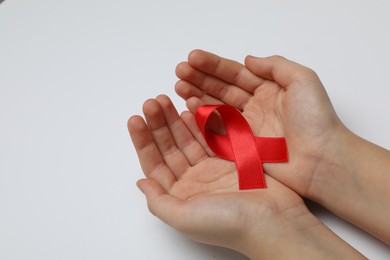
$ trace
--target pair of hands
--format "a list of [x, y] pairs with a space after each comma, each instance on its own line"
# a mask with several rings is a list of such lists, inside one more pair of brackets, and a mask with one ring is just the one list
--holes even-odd
[[[245, 65], [197, 49], [189, 54], [188, 61], [177, 65], [176, 74], [180, 79], [176, 85], [176, 93], [186, 100], [188, 110], [179, 115], [169, 98], [163, 95], [145, 102], [143, 108], [146, 121], [140, 116], [132, 116], [128, 122], [128, 128], [146, 178], [141, 180], [137, 184], [147, 197], [148, 206], [151, 212], [165, 222], [195, 240], [200, 242], [232, 248], [255, 258], [256, 253], [250, 250], [253, 246], [264, 255], [270, 256], [279, 246], [284, 244], [286, 252], [292, 236], [309, 231], [320, 224], [308, 211], [301, 197], [315, 197], [313, 191], [327, 179], [322, 168], [337, 146], [337, 137], [347, 130], [338, 118], [318, 77], [312, 70], [281, 57], [257, 58], [249, 56], [245, 58]], [[238, 190], [237, 172], [234, 163], [216, 157], [207, 146], [195, 121], [193, 115], [197, 108], [204, 104], [218, 104], [225, 103], [238, 108], [247, 120], [256, 136], [285, 136], [289, 153], [289, 163], [264, 164], [268, 189]]]

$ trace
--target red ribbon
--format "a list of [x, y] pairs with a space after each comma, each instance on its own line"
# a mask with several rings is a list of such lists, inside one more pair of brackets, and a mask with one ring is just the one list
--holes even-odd
[[[235, 162], [238, 173], [239, 183], [239, 190], [245, 189], [266, 188], [262, 163], [267, 162], [284, 162], [288, 160], [287, 145], [284, 137], [275, 138], [263, 137], [255, 137], [248, 123], [238, 110], [233, 107], [226, 105], [203, 105], [196, 112], [196, 121], [207, 143], [214, 153], [220, 157]], [[207, 126], [208, 119], [215, 109], [218, 111], [228, 135], [222, 135], [212, 132]]]

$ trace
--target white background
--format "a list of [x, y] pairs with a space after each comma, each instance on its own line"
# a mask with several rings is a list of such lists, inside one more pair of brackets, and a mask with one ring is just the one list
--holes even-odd
[[[390, 57], [390, 1], [288, 1], [247, 1], [119, 0], [106, 1], [96, 0], [5, 0], [0, 6], [0, 259], [247, 259], [230, 250], [196, 244], [162, 223], [148, 212], [144, 198], [135, 185], [136, 180], [143, 176], [126, 129], [127, 117], [141, 113], [142, 102], [161, 93], [169, 94], [182, 111], [185, 103], [175, 96], [173, 89], [176, 78], [174, 72], [176, 64], [185, 59], [190, 49], [201, 48], [241, 62], [247, 54], [262, 56], [280, 54], [316, 70], [323, 82], [340, 117], [353, 131], [371, 141], [390, 149], [389, 91]], [[371, 259], [385, 259], [390, 257], [389, 247], [317, 206], [311, 205], [313, 212], [335, 232]]]

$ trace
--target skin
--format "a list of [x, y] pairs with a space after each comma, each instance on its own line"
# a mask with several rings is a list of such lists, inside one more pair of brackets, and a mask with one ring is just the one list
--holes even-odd
[[357, 136], [344, 126], [337, 116], [322, 84], [315, 72], [310, 69], [279, 56], [264, 58], [246, 57], [244, 65], [201, 50], [195, 50], [190, 53], [188, 60], [177, 66], [176, 73], [180, 79], [176, 85], [176, 92], [185, 100], [190, 111], [194, 113], [200, 105], [226, 103], [239, 109], [250, 124], [255, 135], [262, 136], [286, 136], [289, 153], [289, 163], [264, 164], [265, 171], [273, 178], [297, 193], [320, 204], [341, 217], [358, 226], [390, 245], [390, 188], [390, 152]]
[[227, 247], [238, 251], [253, 259], [359, 259], [364, 257], [338, 237], [320, 222], [309, 212], [300, 196], [295, 192], [270, 176], [266, 176], [268, 189], [238, 190], [237, 175], [234, 163], [218, 158], [208, 149], [191, 113], [187, 111], [179, 115], [167, 96], [160, 96], [144, 103], [143, 109], [145, 120], [139, 116], [132, 116], [128, 122], [128, 128], [146, 178], [138, 181], [137, 185], [145, 194], [150, 211], [164, 222], [196, 241], [209, 244]]

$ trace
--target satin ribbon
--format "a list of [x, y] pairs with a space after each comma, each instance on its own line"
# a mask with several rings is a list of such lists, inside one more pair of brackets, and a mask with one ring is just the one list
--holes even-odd
[[[273, 138], [267, 137], [255, 137], [248, 123], [238, 110], [231, 106], [225, 105], [205, 105], [198, 108], [195, 115], [197, 123], [208, 145], [215, 154], [224, 159], [235, 162], [238, 174], [239, 184], [239, 190], [261, 188], [266, 188], [266, 185], [262, 163], [267, 162], [273, 163], [278, 162], [284, 162], [288, 160], [287, 145], [284, 137]], [[226, 135], [221, 135], [213, 132], [207, 127], [208, 119], [215, 110], [218, 111], [227, 133]]]

